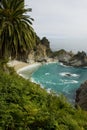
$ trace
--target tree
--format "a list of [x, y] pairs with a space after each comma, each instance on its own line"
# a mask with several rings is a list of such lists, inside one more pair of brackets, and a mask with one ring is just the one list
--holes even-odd
[[33, 19], [25, 13], [32, 11], [31, 10], [31, 8], [25, 9], [24, 4], [24, 0], [2, 0], [0, 4], [0, 57], [4, 57], [5, 58], [10, 56], [14, 56], [17, 57], [19, 53], [24, 53], [24, 52], [26, 53], [29, 48], [31, 48], [34, 44], [34, 39], [35, 35], [34, 31], [32, 27], [32, 21]]

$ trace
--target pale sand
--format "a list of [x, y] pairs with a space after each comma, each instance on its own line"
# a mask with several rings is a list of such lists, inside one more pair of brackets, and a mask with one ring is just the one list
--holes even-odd
[[15, 60], [11, 60], [13, 61], [9, 61], [7, 64], [8, 66], [13, 67], [14, 67], [14, 68], [16, 71], [19, 70], [19, 69], [29, 65], [28, 63], [23, 62]]
[[36, 63], [38, 62], [31, 63], [31, 64], [19, 61], [15, 60], [11, 60], [13, 61], [9, 61], [7, 64], [9, 65], [7, 66], [14, 67], [15, 71], [18, 73], [21, 71], [28, 69], [32, 70], [33, 68], [33, 71], [35, 67], [36, 68], [42, 65], [41, 63]]
[[[36, 62], [31, 63], [27, 63], [20, 61], [14, 60], [9, 61], [7, 64], [9, 65], [7, 66], [14, 67], [15, 71], [20, 75], [23, 77], [22, 72], [28, 70], [29, 71], [29, 75], [30, 75], [37, 69], [41, 66], [42, 66], [42, 63]], [[51, 59], [49, 58], [47, 62], [47, 64], [52, 63], [58, 62], [58, 60]]]

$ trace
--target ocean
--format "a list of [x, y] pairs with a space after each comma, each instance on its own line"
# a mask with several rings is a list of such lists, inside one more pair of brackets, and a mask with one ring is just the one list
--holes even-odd
[[42, 66], [32, 74], [32, 80], [37, 83], [39, 84], [49, 92], [52, 91], [56, 93], [57, 94], [61, 94], [65, 95], [68, 100], [69, 101], [73, 103], [74, 103], [75, 99], [76, 91], [85, 80], [87, 80], [87, 68], [83, 67], [85, 68], [76, 68], [68, 66], [65, 66], [61, 63], [52, 63], [48, 64], [45, 64]]
[[[34, 73], [31, 75], [32, 81], [33, 81], [39, 84], [49, 92], [52, 91], [58, 94], [62, 94], [65, 95], [68, 100], [69, 101], [73, 103], [74, 103], [75, 99], [76, 91], [85, 80], [87, 80], [87, 68], [76, 68], [68, 66], [65, 66], [61, 63], [49, 63], [51, 64], [46, 64], [42, 65], [39, 69], [36, 69]], [[49, 42], [50, 40], [50, 45], [52, 50], [55, 51], [62, 49], [65, 49], [67, 51], [72, 51], [76, 53], [79, 51], [83, 51], [87, 52], [87, 39], [82, 38], [78, 39], [79, 38], [74, 39], [60, 38], [48, 38]], [[27, 69], [26, 71], [22, 72], [22, 75], [24, 75], [24, 77], [30, 78], [30, 70]]]

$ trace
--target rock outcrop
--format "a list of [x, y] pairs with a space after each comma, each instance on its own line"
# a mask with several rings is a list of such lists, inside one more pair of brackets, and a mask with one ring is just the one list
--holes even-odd
[[63, 63], [64, 64], [68, 66], [80, 67], [87, 66], [87, 58], [86, 53], [82, 51], [83, 52], [79, 52], [76, 54], [71, 53], [73, 52], [68, 52], [62, 49], [58, 51], [52, 52], [51, 48], [50, 47], [50, 43], [46, 37], [43, 37], [41, 40], [36, 34], [36, 39], [35, 43], [36, 41], [34, 48], [31, 50], [27, 50], [27, 52], [23, 52], [21, 55], [20, 52], [17, 58], [17, 60], [19, 60], [31, 63], [34, 62], [46, 62], [48, 59], [49, 58], [57, 59], [58, 61]]
[[86, 81], [82, 84], [81, 83], [80, 89], [79, 87], [76, 92], [76, 96], [75, 103], [76, 101], [76, 106], [80, 106], [83, 110], [87, 110], [87, 81]]
[[72, 52], [68, 52], [63, 49], [61, 49], [61, 50], [53, 52], [53, 53], [52, 57], [58, 59], [58, 61], [63, 63], [66, 64], [67, 63], [68, 65], [71, 58], [72, 58], [74, 54]]
[[[81, 67], [87, 66], [87, 58], [86, 53], [82, 51], [83, 52], [78, 52], [78, 53], [74, 55], [73, 53], [64, 51], [65, 50], [60, 50], [58, 53], [58, 60], [64, 64], [68, 66]], [[61, 53], [60, 54], [60, 52], [61, 52]]]
[[49, 56], [50, 57], [52, 54], [52, 52], [50, 48], [50, 44], [47, 38], [45, 37], [41, 38], [43, 39], [41, 41], [39, 37], [37, 37], [36, 42], [36, 47], [35, 45], [34, 49], [31, 50], [28, 55], [28, 60], [26, 61], [31, 62], [46, 62]]
[[69, 60], [69, 65], [77, 67], [80, 67], [87, 66], [87, 58], [86, 53], [82, 51], [83, 52], [79, 52], [75, 55]]

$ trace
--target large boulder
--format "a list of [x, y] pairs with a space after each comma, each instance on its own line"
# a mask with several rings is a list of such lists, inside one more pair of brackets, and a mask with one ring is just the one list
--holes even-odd
[[80, 106], [82, 109], [87, 110], [87, 81], [86, 81], [82, 84], [81, 83], [80, 89], [79, 87], [76, 92], [76, 96], [75, 103], [76, 101], [76, 106]]

